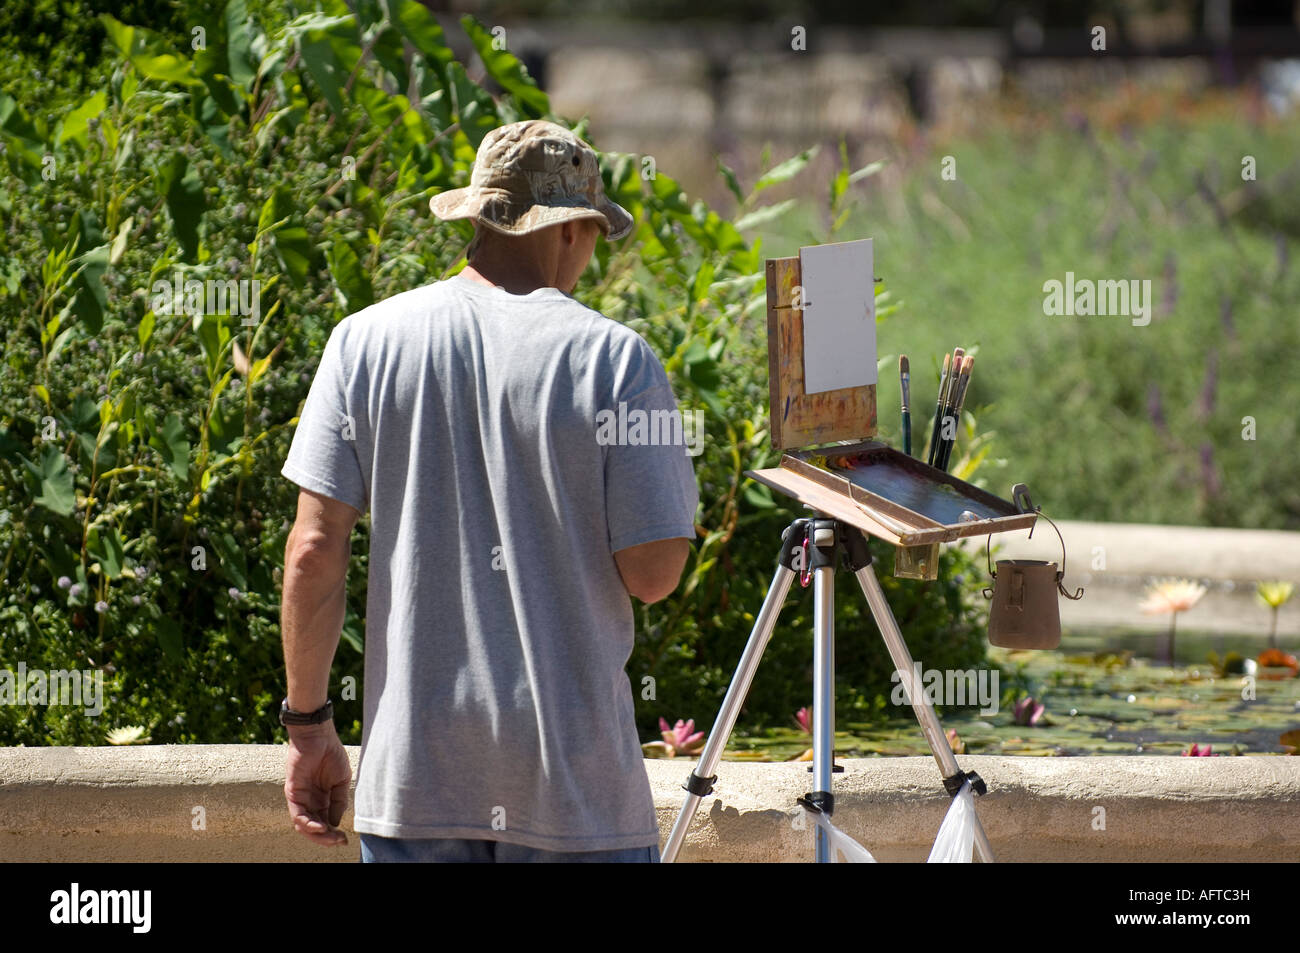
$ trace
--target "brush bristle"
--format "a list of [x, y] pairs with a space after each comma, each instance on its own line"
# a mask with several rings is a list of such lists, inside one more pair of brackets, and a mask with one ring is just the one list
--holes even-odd
[[901, 355], [899, 359], [899, 366], [900, 374], [908, 374], [910, 371], [909, 362], [906, 355]]

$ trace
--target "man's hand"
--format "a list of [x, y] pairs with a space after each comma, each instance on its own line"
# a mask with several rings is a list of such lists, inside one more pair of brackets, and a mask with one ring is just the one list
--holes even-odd
[[332, 721], [310, 726], [288, 726], [290, 741], [286, 765], [285, 794], [294, 828], [300, 833], [323, 846], [342, 846], [348, 843], [347, 835], [338, 826], [348, 806], [351, 777], [350, 762]]

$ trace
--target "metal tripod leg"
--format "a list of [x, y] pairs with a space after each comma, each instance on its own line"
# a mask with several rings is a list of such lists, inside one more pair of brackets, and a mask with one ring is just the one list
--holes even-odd
[[[834, 754], [834, 567], [815, 568], [814, 609], [814, 693], [813, 714], [814, 750], [814, 786], [808, 798], [828, 815], [834, 810], [831, 792]], [[815, 862], [828, 863], [832, 861], [829, 837], [822, 826], [818, 824], [815, 834]]]
[[[921, 685], [916, 681], [912, 658], [872, 567], [869, 563], [855, 573], [896, 669], [901, 677], [917, 719], [945, 779], [951, 778], [960, 772], [960, 768], [934, 711]], [[994, 861], [990, 843], [980, 821], [975, 817], [974, 852], [981, 862], [990, 863]]]
[[672, 863], [676, 858], [702, 797], [711, 792], [714, 772], [733, 729], [738, 715], [795, 575], [783, 562], [778, 567], [751, 634], [698, 763], [686, 785], [688, 794], [661, 854], [661, 862]]

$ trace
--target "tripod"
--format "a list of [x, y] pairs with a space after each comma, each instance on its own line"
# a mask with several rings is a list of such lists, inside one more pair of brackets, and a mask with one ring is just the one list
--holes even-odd
[[[955, 797], [965, 781], [981, 796], [987, 789], [976, 772], [962, 772], [913, 668], [913, 662], [872, 567], [872, 558], [862, 531], [843, 521], [815, 516], [797, 519], [784, 530], [777, 570], [698, 764], [683, 787], [688, 794], [662, 852], [663, 862], [674, 862], [702, 798], [713, 792], [714, 773], [797, 571], [804, 586], [814, 578], [814, 790], [798, 800], [805, 808], [831, 815], [835, 806], [831, 786], [834, 750], [834, 575], [840, 558], [858, 580], [930, 748], [938, 764], [948, 794]], [[982, 862], [993, 862], [992, 848], [977, 818], [973, 851]], [[816, 827], [815, 858], [818, 863], [831, 862], [830, 843], [824, 828]]]

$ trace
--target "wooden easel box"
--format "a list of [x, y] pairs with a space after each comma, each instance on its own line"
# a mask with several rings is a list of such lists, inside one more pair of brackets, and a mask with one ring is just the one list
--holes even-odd
[[[1036, 513], [1024, 513], [1015, 505], [872, 439], [877, 432], [875, 384], [809, 394], [804, 392], [803, 311], [796, 304], [796, 289], [801, 287], [800, 259], [796, 256], [766, 260], [767, 315], [770, 389], [770, 430], [773, 447], [784, 452], [779, 467], [745, 472], [754, 480], [895, 545], [912, 546], [1028, 528], [1036, 521]], [[814, 457], [862, 454], [872, 463], [887, 463], [903, 468], [919, 485], [947, 486], [951, 491], [1001, 515], [968, 522], [944, 523], [861, 486], [843, 476], [809, 462]]]

